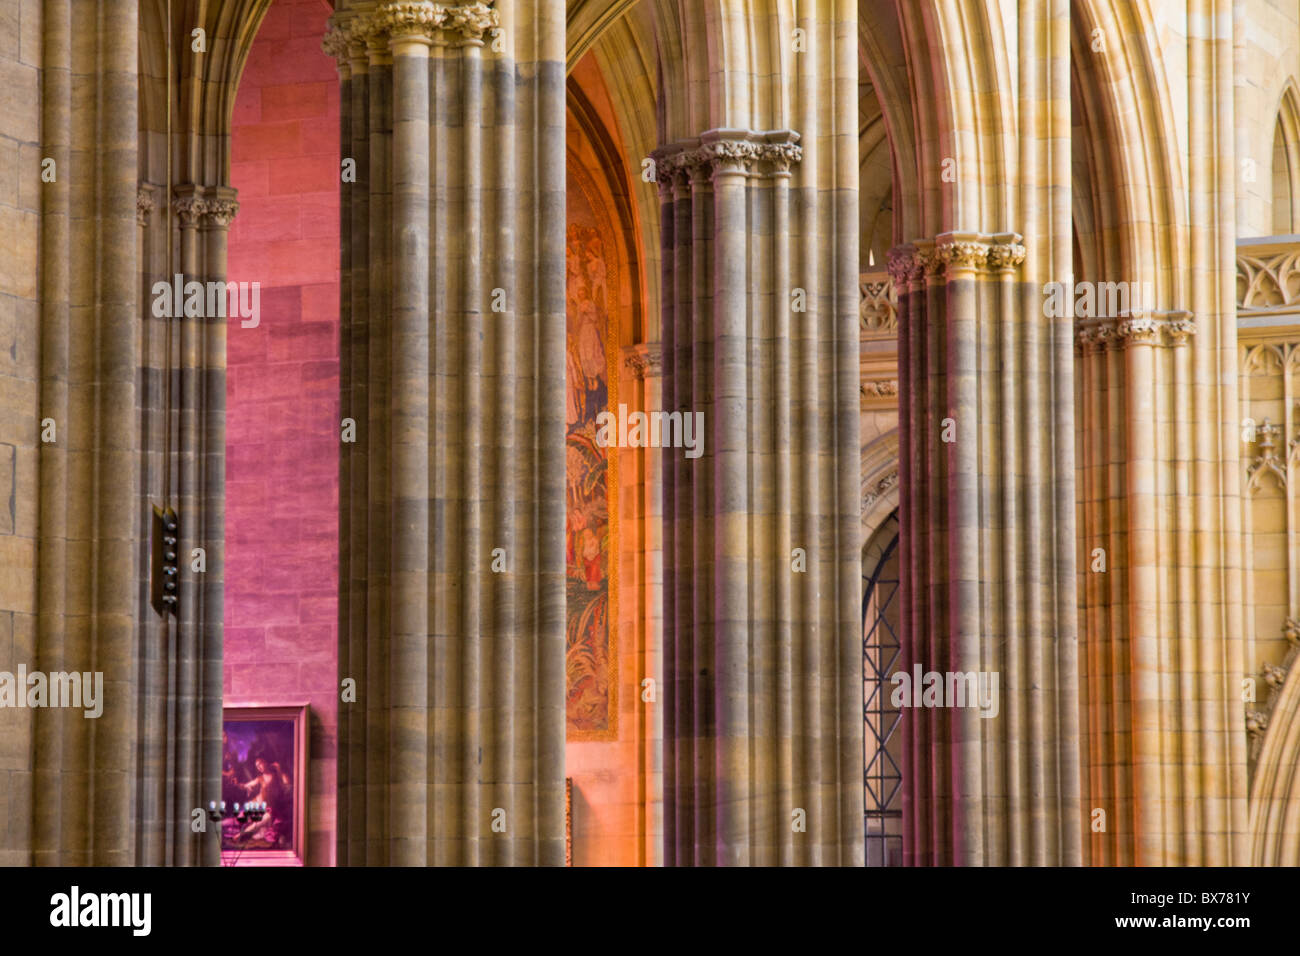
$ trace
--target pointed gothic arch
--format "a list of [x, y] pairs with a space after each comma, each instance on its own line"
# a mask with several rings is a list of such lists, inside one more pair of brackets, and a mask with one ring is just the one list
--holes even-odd
[[1293, 234], [1300, 230], [1300, 93], [1294, 77], [1288, 77], [1279, 100], [1272, 152], [1272, 201], [1273, 235]]

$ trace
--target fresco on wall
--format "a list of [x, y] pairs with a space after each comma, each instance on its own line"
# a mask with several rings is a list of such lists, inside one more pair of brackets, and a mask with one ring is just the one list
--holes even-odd
[[616, 660], [611, 641], [611, 516], [609, 478], [613, 450], [599, 447], [596, 442], [596, 416], [610, 406], [607, 331], [610, 311], [616, 301], [609, 263], [613, 258], [612, 232], [606, 216], [597, 216], [594, 186], [571, 161], [567, 193], [567, 259], [566, 478], [566, 621], [567, 729], [570, 740], [613, 739], [616, 729]]

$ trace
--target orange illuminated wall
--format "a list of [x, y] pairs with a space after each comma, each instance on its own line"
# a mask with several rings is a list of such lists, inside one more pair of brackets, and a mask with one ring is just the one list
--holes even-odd
[[645, 668], [636, 635], [643, 602], [624, 555], [642, 539], [627, 482], [644, 450], [596, 447], [594, 415], [628, 401], [636, 410], [635, 387], [624, 359], [624, 348], [638, 340], [644, 304], [635, 212], [611, 102], [593, 56], [587, 55], [569, 77], [567, 204], [567, 420], [566, 773], [572, 780], [573, 865], [635, 865], [647, 863], [647, 706], [640, 698]]
[[236, 318], [228, 328], [224, 692], [225, 702], [306, 703], [311, 704], [308, 865], [332, 865], [335, 858], [336, 741], [338, 718], [337, 627], [339, 391], [339, 83], [334, 61], [319, 49], [330, 7], [324, 0], [274, 0], [258, 33], [240, 82], [233, 115], [231, 179], [241, 205], [229, 235], [228, 278], [261, 283], [261, 320], [257, 328], [242, 328]]

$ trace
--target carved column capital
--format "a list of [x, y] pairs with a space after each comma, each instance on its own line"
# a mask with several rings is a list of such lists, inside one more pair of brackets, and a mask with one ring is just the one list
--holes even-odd
[[912, 244], [903, 244], [890, 249], [886, 256], [887, 262], [886, 266], [894, 291], [899, 292], [907, 291], [911, 278], [916, 250]]
[[979, 234], [951, 232], [939, 235], [934, 242], [934, 254], [943, 264], [945, 273], [953, 278], [966, 273], [972, 274], [985, 271], [987, 264], [990, 246]]
[[682, 176], [695, 187], [710, 181], [714, 176], [729, 174], [768, 177], [788, 175], [792, 166], [802, 161], [802, 149], [798, 144], [799, 134], [791, 130], [779, 130], [760, 132], [736, 129], [717, 129], [704, 132], [698, 139], [677, 142], [660, 147], [651, 154], [656, 166], [656, 178], [661, 184], [666, 180], [676, 181]]
[[497, 10], [489, 3], [478, 2], [469, 4], [458, 5], [445, 8], [445, 18], [442, 30], [454, 41], [454, 45], [483, 45], [485, 36], [499, 23]]
[[989, 268], [996, 273], [1010, 273], [1023, 264], [1027, 254], [1026, 248], [1022, 241], [1023, 237], [1017, 233], [1000, 233], [992, 236], [987, 257]]
[[895, 247], [888, 255], [888, 270], [895, 289], [902, 292], [909, 283], [922, 281], [941, 282], [960, 276], [1010, 273], [1023, 264], [1027, 253], [1021, 235], [1013, 232], [992, 234], [953, 231], [938, 235], [933, 240], [921, 239]]
[[945, 279], [947, 263], [936, 247], [936, 243], [932, 240], [916, 240], [913, 244], [916, 249], [912, 265], [912, 281], [917, 283], [930, 284], [942, 284]]
[[176, 192], [176, 198], [173, 204], [173, 210], [179, 219], [182, 227], [189, 228], [197, 227], [208, 210], [207, 200], [195, 191], [196, 187], [179, 187]]
[[335, 58], [342, 72], [346, 65], [354, 70], [360, 57], [374, 64], [386, 62], [391, 54], [393, 40], [422, 41], [439, 46], [483, 46], [485, 37], [499, 24], [499, 14], [491, 2], [441, 4], [425, 0], [390, 0], [370, 10], [342, 12], [331, 19], [331, 27], [322, 42], [322, 49]]
[[624, 360], [626, 367], [630, 369], [637, 380], [659, 377], [662, 373], [662, 348], [659, 342], [634, 344], [624, 349]]
[[239, 203], [232, 199], [207, 199], [206, 203], [207, 207], [204, 214], [204, 224], [225, 229], [229, 227], [239, 209]]
[[193, 184], [184, 184], [174, 188], [173, 210], [183, 227], [228, 228], [240, 208], [236, 199], [237, 191], [229, 187], [204, 187]]
[[1100, 348], [1138, 346], [1165, 347], [1180, 347], [1185, 345], [1196, 332], [1196, 325], [1192, 313], [1182, 310], [1127, 312], [1117, 317], [1079, 320], [1076, 324], [1076, 343], [1086, 351], [1094, 351]]
[[149, 217], [155, 206], [155, 201], [154, 197], [155, 187], [147, 183], [139, 183], [137, 188], [136, 215], [138, 225], [143, 226], [147, 225]]
[[334, 22], [333, 17], [321, 44], [321, 50], [334, 59], [341, 74], [346, 76], [350, 71], [350, 42], [345, 25]]

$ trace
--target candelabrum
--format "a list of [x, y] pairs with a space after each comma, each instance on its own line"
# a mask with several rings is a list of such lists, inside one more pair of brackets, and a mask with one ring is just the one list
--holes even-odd
[[[259, 822], [267, 813], [267, 803], [261, 802], [232, 803], [229, 810], [226, 801], [211, 801], [208, 810], [208, 819], [218, 826], [218, 834], [222, 833], [221, 827], [226, 819], [234, 819], [242, 829], [246, 824]], [[235, 865], [242, 854], [242, 849], [229, 861], [223, 860], [223, 865]]]

